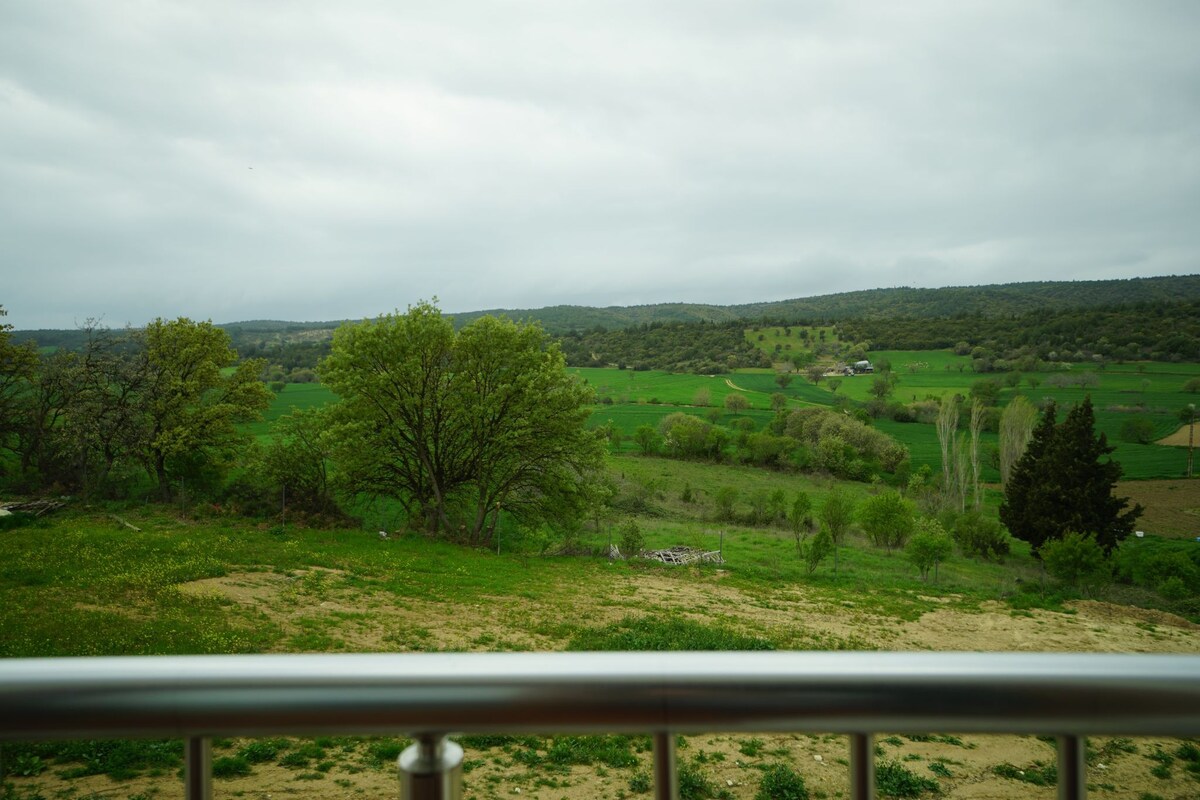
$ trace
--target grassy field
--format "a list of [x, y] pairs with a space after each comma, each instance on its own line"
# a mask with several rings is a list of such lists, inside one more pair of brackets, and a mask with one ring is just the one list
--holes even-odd
[[[1200, 652], [1195, 628], [1158, 610], [1134, 609], [1131, 617], [1103, 601], [1162, 603], [1132, 587], [1108, 587], [1086, 602], [1073, 604], [1046, 580], [1023, 542], [1001, 563], [951, 554], [928, 582], [903, 555], [871, 547], [855, 530], [837, 555], [808, 572], [787, 529], [746, 523], [753, 492], [807, 493], [818, 506], [836, 486], [860, 503], [878, 487], [734, 466], [613, 454], [608, 470], [619, 492], [612, 512], [577, 533], [562, 550], [542, 539], [502, 536], [502, 552], [465, 548], [411, 534], [379, 538], [373, 527], [316, 529], [236, 518], [208, 505], [182, 515], [164, 506], [115, 509], [140, 531], [131, 531], [103, 509], [68, 511], [0, 534], [0, 656], [302, 652], [512, 651], [517, 650], [766, 648], [799, 650], [948, 649], [1099, 649], [1132, 652]], [[620, 800], [641, 791], [650, 756], [639, 737], [498, 737], [467, 737], [467, 798], [488, 800], [517, 795], [545, 800]], [[394, 793], [394, 759], [407, 742], [399, 737], [347, 737], [215, 740], [217, 790], [227, 796], [305, 795], [378, 796]], [[87, 743], [75, 745], [7, 743], [3, 758], [22, 769], [5, 794], [8, 800], [85, 797], [147, 798], [177, 792], [178, 743]], [[845, 738], [818, 734], [723, 735], [718, 732], [681, 741], [681, 770], [711, 788], [685, 797], [754, 798], [767, 765], [786, 764], [824, 797], [845, 796]], [[886, 758], [929, 780], [943, 798], [1023, 795], [1027, 785], [1003, 772], [1006, 764], [1028, 769], [1053, 758], [1053, 749], [1033, 737], [943, 737], [939, 740], [880, 735]], [[1136, 798], [1152, 790], [1182, 797], [1195, 788], [1187, 753], [1174, 741], [1096, 740], [1104, 750], [1111, 796]], [[639, 527], [649, 548], [683, 545], [723, 552], [724, 565], [675, 568], [641, 560], [611, 561], [600, 556], [631, 522]], [[735, 520], [718, 520], [714, 497], [724, 488], [736, 490]], [[658, 413], [664, 407], [629, 405], [610, 409]]]

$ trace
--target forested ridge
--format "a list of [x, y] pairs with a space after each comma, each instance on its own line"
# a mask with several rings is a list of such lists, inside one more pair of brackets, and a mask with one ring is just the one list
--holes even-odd
[[871, 349], [923, 350], [982, 346], [997, 352], [1024, 350], [1026, 354], [1049, 360], [1079, 360], [1096, 355], [1113, 360], [1200, 361], [1200, 299], [1181, 302], [1155, 301], [1087, 309], [1041, 310], [1015, 314], [958, 314], [940, 317], [897, 316], [886, 318], [850, 319], [839, 323], [842, 339], [868, 343]]
[[[634, 367], [710, 373], [732, 368], [762, 365], [762, 357], [741, 336], [744, 326], [838, 324], [842, 340], [866, 344], [871, 349], [939, 349], [959, 346], [984, 347], [998, 354], [1014, 350], [1046, 360], [1076, 360], [1096, 354], [1110, 359], [1200, 360], [1200, 274], [1120, 280], [1024, 283], [969, 287], [876, 289], [773, 302], [723, 306], [678, 303], [604, 308], [569, 306], [450, 314], [456, 330], [487, 314], [503, 314], [513, 319], [539, 323], [548, 333], [559, 338], [569, 365], [623, 364]], [[261, 320], [221, 324], [241, 358], [264, 358], [273, 368], [270, 380], [308, 381], [318, 361], [328, 354], [333, 332], [342, 322], [295, 322]], [[81, 350], [87, 336], [80, 330], [11, 331], [14, 342], [34, 340], [42, 347]]]

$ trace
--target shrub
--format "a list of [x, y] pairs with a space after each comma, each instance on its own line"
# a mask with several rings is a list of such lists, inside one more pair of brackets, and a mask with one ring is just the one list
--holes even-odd
[[979, 511], [968, 511], [954, 519], [952, 537], [963, 553], [969, 556], [978, 556], [988, 559], [994, 558], [1000, 560], [1010, 552], [1010, 537], [999, 522], [985, 517]]
[[790, 767], [783, 764], [773, 764], [764, 771], [754, 800], [808, 800], [809, 796], [802, 776]]
[[1046, 541], [1039, 550], [1047, 571], [1060, 581], [1082, 588], [1096, 585], [1105, 581], [1109, 573], [1108, 562], [1103, 549], [1096, 541], [1094, 537], [1073, 532], [1067, 532], [1061, 539]]
[[645, 540], [640, 528], [635, 521], [629, 520], [621, 527], [620, 544], [620, 549], [626, 558], [638, 556], [645, 547]]
[[801, 547], [801, 553], [804, 559], [808, 574], [814, 573], [819, 564], [834, 550], [834, 541], [829, 531], [822, 529], [809, 540], [803, 543]]
[[858, 520], [874, 546], [885, 547], [889, 550], [904, 546], [913, 532], [915, 521], [915, 509], [912, 503], [904, 499], [895, 491], [887, 491], [866, 499], [861, 505], [858, 512]]
[[681, 763], [677, 769], [678, 795], [681, 800], [707, 800], [716, 796], [716, 788], [712, 781], [700, 771], [698, 767], [690, 763]]
[[926, 580], [930, 569], [948, 557], [952, 551], [952, 543], [936, 520], [921, 520], [918, 531], [909, 542], [905, 550], [906, 557], [919, 569], [922, 580]]
[[252, 771], [250, 762], [240, 756], [234, 756], [230, 757], [223, 757], [215, 759], [212, 764], [212, 776], [219, 778], [227, 778], [245, 776], [250, 775]]
[[262, 739], [252, 742], [239, 750], [237, 755], [252, 764], [268, 762], [273, 761], [279, 753], [285, 750], [290, 746], [288, 740], [281, 738], [273, 738], [271, 739]]
[[648, 793], [651, 789], [651, 781], [649, 775], [644, 772], [639, 772], [630, 777], [629, 786], [630, 791], [639, 794]]
[[1124, 421], [1121, 426], [1119, 436], [1123, 441], [1144, 444], [1148, 444], [1154, 439], [1155, 429], [1152, 420], [1144, 417], [1136, 417]]

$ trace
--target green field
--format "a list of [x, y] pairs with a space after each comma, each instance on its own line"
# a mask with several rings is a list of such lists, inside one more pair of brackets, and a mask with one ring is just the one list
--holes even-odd
[[[1128, 478], [1182, 477], [1186, 468], [1186, 449], [1120, 441], [1121, 426], [1133, 416], [1150, 419], [1159, 438], [1178, 429], [1177, 410], [1196, 396], [1181, 392], [1184, 382], [1200, 374], [1200, 364], [1116, 364], [1095, 372], [1095, 387], [1053, 387], [1053, 375], [1075, 376], [1080, 372], [1038, 373], [1023, 376], [1018, 388], [1003, 388], [999, 399], [1003, 405], [1019, 393], [1035, 404], [1050, 396], [1064, 408], [1090, 395], [1096, 408], [1097, 430], [1106, 434]], [[594, 388], [600, 402], [593, 409], [591, 425], [605, 425], [609, 420], [628, 437], [642, 424], [656, 426], [663, 417], [675, 411], [707, 416], [713, 408], [722, 409], [725, 396], [737, 393], [747, 398], [751, 409], [739, 416], [750, 417], [760, 429], [771, 419], [771, 395], [782, 392], [792, 408], [832, 404], [835, 397], [826, 380], [815, 386], [798, 374], [784, 390], [777, 385], [775, 370], [751, 369], [711, 376], [597, 368], [571, 368], [567, 370]], [[887, 359], [900, 379], [893, 396], [902, 402], [956, 394], [967, 395], [974, 381], [992, 378], [1003, 381], [1005, 374], [977, 375], [966, 367], [970, 359], [944, 351], [882, 351], [870, 354], [874, 360]], [[263, 421], [246, 426], [257, 438], [266, 438], [274, 420], [294, 409], [317, 407], [334, 400], [334, 395], [322, 384], [289, 384], [274, 399]], [[940, 448], [932, 424], [899, 424], [883, 418], [874, 424], [909, 448], [914, 466], [925, 464], [940, 470]], [[867, 399], [872, 376], [844, 377], [836, 393], [861, 401]], [[709, 392], [710, 408], [694, 406], [700, 389]], [[735, 416], [722, 411], [717, 423], [728, 425]], [[995, 444], [995, 433], [984, 433], [984, 445]], [[990, 482], [999, 478], [991, 467], [984, 474]], [[631, 451], [635, 445], [626, 440], [620, 450]], [[1035, 389], [1029, 386], [1030, 377], [1039, 382]]]

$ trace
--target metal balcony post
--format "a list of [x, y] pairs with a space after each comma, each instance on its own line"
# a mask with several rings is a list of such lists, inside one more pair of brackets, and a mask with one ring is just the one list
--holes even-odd
[[875, 777], [873, 739], [872, 734], [852, 733], [850, 737], [850, 797], [854, 800], [875, 800]]
[[654, 734], [653, 748], [655, 797], [658, 800], [678, 800], [678, 781], [676, 768], [675, 747], [675, 742], [671, 733], [666, 731], [659, 731]]
[[190, 737], [185, 740], [185, 800], [212, 800], [212, 760], [211, 739], [204, 737]]
[[1084, 738], [1077, 736], [1066, 735], [1057, 737], [1058, 749], [1058, 800], [1086, 800], [1087, 793], [1086, 784], [1086, 750]]
[[397, 762], [400, 784], [400, 800], [460, 800], [462, 793], [463, 748], [441, 734], [421, 734], [416, 737], [416, 742], [401, 753]]

